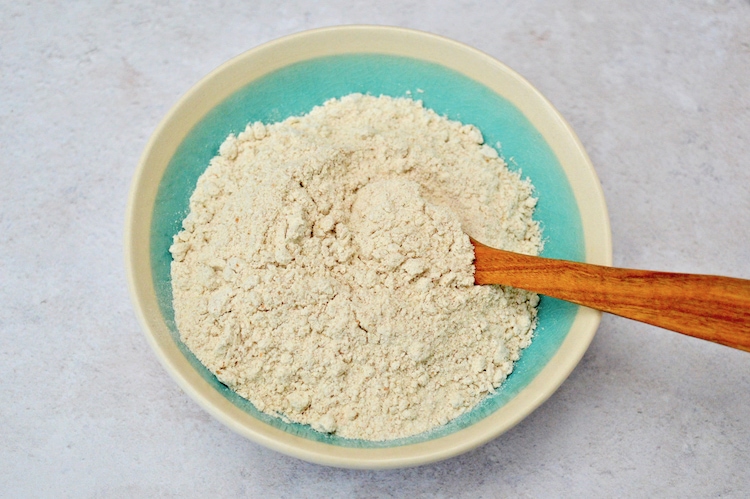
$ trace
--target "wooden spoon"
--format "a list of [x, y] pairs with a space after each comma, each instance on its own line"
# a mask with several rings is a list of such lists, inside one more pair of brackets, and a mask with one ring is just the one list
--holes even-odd
[[475, 251], [475, 284], [501, 284], [524, 289], [692, 336], [750, 352], [750, 280], [726, 277], [623, 269], [526, 255], [491, 248], [472, 239]]

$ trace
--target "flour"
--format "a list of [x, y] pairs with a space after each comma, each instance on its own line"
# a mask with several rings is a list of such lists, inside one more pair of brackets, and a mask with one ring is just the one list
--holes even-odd
[[537, 295], [510, 288], [473, 285], [473, 249], [466, 234], [495, 247], [536, 255], [541, 245], [539, 225], [530, 218], [536, 202], [530, 184], [511, 171], [475, 127], [447, 120], [413, 100], [352, 95], [317, 106], [307, 115], [268, 125], [256, 123], [226, 140], [199, 181], [190, 201], [190, 211], [171, 248], [175, 318], [183, 341], [217, 378], [265, 412], [348, 438], [383, 440], [403, 437], [434, 429], [469, 410], [503, 383], [523, 349], [530, 344], [536, 321]]

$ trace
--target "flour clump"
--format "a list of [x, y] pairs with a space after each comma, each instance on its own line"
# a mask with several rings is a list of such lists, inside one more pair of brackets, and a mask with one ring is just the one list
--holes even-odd
[[315, 108], [308, 114], [272, 124], [255, 123], [227, 138], [197, 184], [190, 201], [190, 210], [172, 244], [172, 281], [176, 322], [184, 343], [217, 378], [264, 412], [347, 438], [382, 440], [405, 437], [433, 429], [468, 411], [502, 384], [531, 338], [536, 324], [537, 295], [512, 288], [473, 285], [473, 251], [467, 233], [489, 246], [535, 255], [541, 247], [540, 226], [531, 218], [536, 203], [530, 183], [509, 169], [477, 128], [446, 119], [410, 99], [353, 94]]

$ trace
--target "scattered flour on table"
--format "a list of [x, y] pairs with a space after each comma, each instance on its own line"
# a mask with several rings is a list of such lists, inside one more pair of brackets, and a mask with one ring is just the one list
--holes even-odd
[[182, 231], [174, 237], [172, 272], [175, 318], [184, 343], [224, 383], [265, 412], [348, 438], [381, 440], [405, 437], [432, 429], [468, 411], [502, 383], [531, 339], [536, 322], [537, 295], [510, 288], [473, 285], [473, 250], [466, 233], [491, 246], [536, 255], [541, 245], [539, 225], [531, 219], [535, 204], [530, 183], [509, 169], [476, 128], [443, 118], [412, 99], [351, 95], [315, 107], [309, 114], [270, 125], [253, 123], [237, 136], [230, 136], [198, 181]]

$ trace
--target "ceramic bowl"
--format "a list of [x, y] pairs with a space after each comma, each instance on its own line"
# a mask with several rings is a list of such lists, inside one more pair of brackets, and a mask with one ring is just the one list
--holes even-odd
[[441, 115], [480, 127], [488, 144], [494, 145], [512, 168], [520, 169], [534, 184], [539, 201], [535, 216], [543, 227], [544, 255], [611, 266], [611, 239], [608, 216], [600, 184], [591, 163], [576, 135], [558, 112], [531, 84], [500, 62], [468, 46], [435, 35], [398, 28], [366, 26], [345, 26], [304, 32], [268, 43], [230, 60], [200, 81], [171, 109], [148, 142], [134, 178], [127, 212], [125, 250], [130, 290], [134, 305], [148, 340], [167, 371], [182, 388], [209, 413], [241, 435], [277, 451], [312, 462], [350, 468], [384, 468], [420, 465], [458, 455], [497, 437], [527, 416], [555, 391], [575, 367], [592, 340], [601, 318], [598, 312], [542, 296], [535, 339], [502, 387], [471, 411], [433, 431], [407, 438], [380, 442], [357, 441], [320, 433], [307, 426], [287, 423], [258, 411], [251, 403], [232, 392], [203, 367], [179, 339], [172, 308], [169, 245], [187, 212], [189, 197], [199, 177], [227, 135], [241, 131], [249, 121], [273, 122], [304, 113], [327, 100], [354, 92], [414, 97]]

